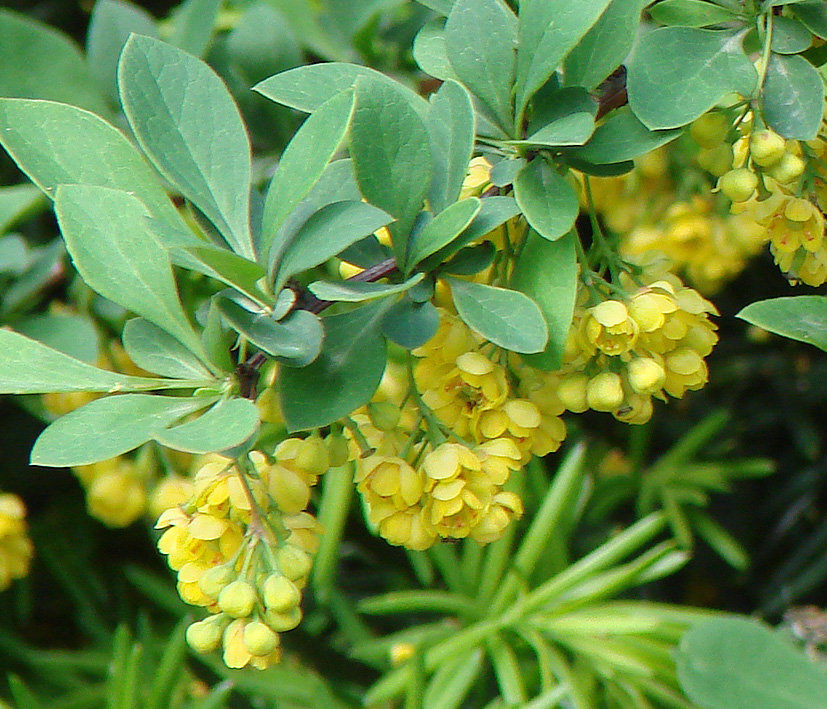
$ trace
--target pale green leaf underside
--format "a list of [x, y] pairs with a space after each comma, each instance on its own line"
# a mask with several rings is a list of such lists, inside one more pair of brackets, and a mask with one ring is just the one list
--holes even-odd
[[44, 100], [0, 99], [0, 141], [31, 180], [53, 200], [58, 184], [85, 184], [128, 191], [142, 201], [153, 217], [186, 231], [185, 225], [161, 185], [156, 175], [136, 149], [121, 132], [95, 114], [73, 106]]
[[249, 222], [251, 170], [250, 143], [240, 114], [226, 86], [207, 64], [181, 50], [149, 37], [133, 35], [124, 48], [118, 70], [119, 88], [124, 111], [139, 143], [156, 168], [210, 219], [235, 251], [248, 259], [254, 256]]
[[52, 467], [64, 467], [84, 465], [111, 458], [127, 452], [151, 440], [154, 435], [185, 415], [208, 405], [214, 400], [206, 399], [180, 398], [142, 394], [124, 394], [95, 400], [60, 418], [45, 429], [37, 439], [31, 453], [31, 464]]
[[747, 322], [779, 335], [810, 344], [827, 352], [827, 296], [799, 296], [783, 297], [754, 302], [741, 310], [736, 316]]
[[404, 292], [423, 280], [424, 274], [419, 272], [401, 284], [388, 284], [357, 282], [335, 282], [315, 281], [308, 286], [309, 290], [318, 298], [329, 301], [358, 302], [384, 297]]
[[76, 359], [25, 336], [10, 330], [0, 329], [0, 394], [36, 394], [56, 392], [75, 392], [79, 391], [100, 392], [138, 391], [182, 386], [183, 382], [131, 376], [103, 370]]
[[196, 419], [173, 427], [162, 429], [152, 437], [163, 446], [177, 450], [199, 454], [226, 450], [239, 445], [250, 438], [255, 432], [259, 423], [258, 411], [254, 402], [246, 399], [237, 398], [220, 401]]
[[145, 226], [146, 209], [138, 199], [124, 192], [101, 187], [62, 184], [58, 189], [55, 205], [59, 223], [70, 254], [84, 281], [95, 291], [159, 326], [204, 359], [202, 346], [181, 306], [168, 256]]

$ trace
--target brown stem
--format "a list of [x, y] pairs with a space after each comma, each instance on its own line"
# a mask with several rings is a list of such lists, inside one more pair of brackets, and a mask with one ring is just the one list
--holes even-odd
[[[238, 364], [236, 368], [236, 374], [239, 384], [240, 397], [255, 400], [260, 369], [268, 358], [261, 352], [257, 352], [248, 359]], [[378, 263], [347, 279], [348, 282], [374, 282], [386, 277], [398, 269], [394, 256]], [[301, 290], [294, 305], [292, 310], [305, 310], [318, 315], [336, 302], [318, 299], [306, 290]]]

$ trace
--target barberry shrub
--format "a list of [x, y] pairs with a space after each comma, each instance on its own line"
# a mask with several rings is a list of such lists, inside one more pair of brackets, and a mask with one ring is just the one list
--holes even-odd
[[[52, 204], [66, 251], [86, 288], [124, 313], [122, 328], [89, 357], [35, 329], [0, 329], [0, 393], [43, 396], [38, 408], [50, 422], [33, 446], [32, 464], [72, 468], [85, 487], [90, 514], [115, 527], [151, 513], [181, 599], [207, 613], [184, 631], [195, 653], [221, 652], [226, 667], [267, 669], [285, 655], [285, 634], [301, 624], [306, 593], [346, 626], [334, 565], [355, 491], [369, 532], [407, 550], [417, 579], [442, 590], [403, 590], [367, 598], [358, 607], [365, 616], [441, 612], [456, 620], [445, 624], [415, 625], [382, 639], [360, 629], [351, 653], [384, 672], [362, 699], [371, 705], [405, 696], [411, 706], [458, 706], [464, 701], [516, 706], [688, 707], [672, 655], [686, 629], [702, 626], [708, 612], [613, 597], [682, 568], [696, 532], [736, 568], [746, 563], [736, 543], [699, 508], [726, 479], [661, 479], [662, 506], [643, 488], [640, 519], [569, 564], [565, 540], [581, 519], [591, 490], [582, 444], [572, 445], [553, 475], [538, 462], [560, 448], [576, 415], [592, 409], [635, 427], [708, 382], [707, 358], [718, 341], [715, 306], [708, 298], [766, 243], [787, 279], [813, 286], [827, 281], [823, 53], [827, 19], [819, 3], [670, 0], [521, 0], [422, 0], [430, 15], [413, 44], [413, 57], [434, 91], [428, 94], [361, 64], [333, 61], [286, 67], [248, 87], [259, 96], [306, 117], [276, 159], [262, 152], [226, 82], [201, 57], [207, 44], [182, 15], [165, 42], [152, 19], [115, 0], [101, 0], [95, 11], [87, 64], [78, 55], [76, 92], [12, 85], [0, 102], [0, 144]], [[7, 495], [0, 537], [0, 585], [24, 574], [31, 554], [18, 498]], [[824, 298], [769, 305], [777, 321], [748, 308], [743, 317], [823, 346], [822, 336], [780, 319], [808, 320]], [[695, 166], [694, 193], [667, 177], [675, 155]], [[2, 14], [3, 31], [20, 39], [44, 31], [11, 13]], [[695, 675], [683, 686], [705, 706], [714, 704]], [[678, 656], [685, 678], [697, 670], [689, 641]], [[770, 468], [758, 460], [739, 474], [766, 475]], [[474, 682], [490, 664], [496, 682]], [[683, 140], [681, 154], [663, 150]]]

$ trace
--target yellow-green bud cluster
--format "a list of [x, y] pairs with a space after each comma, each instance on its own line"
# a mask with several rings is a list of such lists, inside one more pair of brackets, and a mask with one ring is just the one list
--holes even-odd
[[11, 493], [0, 493], [0, 591], [5, 590], [13, 580], [21, 578], [27, 575], [31, 559], [33, 555], [33, 545], [27, 533], [26, 516], [26, 508], [20, 497]]
[[[189, 627], [187, 642], [198, 652], [209, 652], [223, 646], [223, 658], [228, 667], [239, 668], [249, 664], [261, 669], [280, 659], [279, 633], [296, 627], [301, 619], [301, 589], [306, 583], [312, 565], [311, 554], [318, 548], [319, 524], [311, 515], [296, 506], [294, 493], [275, 498], [274, 492], [287, 480], [299, 479], [298, 490], [315, 483], [318, 475], [327, 469], [326, 444], [317, 437], [288, 440], [280, 451], [289, 468], [256, 451], [250, 454], [251, 470], [241, 470], [235, 461], [218, 456], [206, 456], [195, 475], [193, 496], [187, 503], [164, 511], [155, 527], [166, 529], [157, 544], [178, 576], [178, 592], [186, 602], [206, 607], [214, 615]], [[283, 509], [284, 499], [289, 501], [288, 509]], [[288, 479], [286, 471], [296, 476]]]

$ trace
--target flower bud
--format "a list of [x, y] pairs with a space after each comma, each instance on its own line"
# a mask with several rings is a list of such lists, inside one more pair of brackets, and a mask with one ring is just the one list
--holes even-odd
[[250, 583], [244, 580], [236, 580], [223, 588], [218, 597], [218, 604], [220, 609], [232, 618], [241, 618], [248, 617], [254, 609], [257, 598], [255, 589]]
[[265, 620], [268, 626], [276, 632], [285, 632], [293, 629], [298, 626], [302, 619], [303, 615], [300, 607], [296, 607], [286, 613], [280, 613], [270, 610], [266, 611], [265, 616]]
[[267, 625], [259, 621], [254, 621], [246, 625], [243, 632], [243, 642], [250, 654], [254, 656], [267, 656], [276, 650], [280, 643], [279, 636]]
[[625, 399], [620, 376], [612, 372], [603, 372], [590, 379], [586, 388], [586, 396], [589, 407], [597, 411], [611, 411], [619, 407]]
[[563, 405], [569, 410], [575, 413], [580, 413], [588, 409], [588, 404], [586, 396], [586, 392], [588, 381], [588, 377], [583, 374], [575, 374], [563, 377], [558, 386], [557, 395]]
[[758, 184], [758, 177], [747, 168], [738, 168], [729, 171], [720, 178], [718, 182], [718, 189], [733, 202], [742, 202], [746, 201], [752, 197]]
[[633, 390], [640, 394], [653, 394], [660, 390], [665, 380], [666, 375], [664, 369], [656, 360], [646, 357], [640, 357], [630, 361], [627, 366], [629, 383]]
[[188, 645], [195, 651], [201, 654], [205, 654], [216, 650], [221, 644], [223, 632], [222, 622], [214, 620], [218, 616], [214, 616], [204, 620], [193, 623], [186, 629], [186, 640]]
[[279, 548], [276, 552], [276, 558], [279, 569], [289, 580], [294, 581], [304, 578], [309, 574], [312, 566], [312, 561], [310, 557], [306, 552], [299, 548], [289, 544]]
[[699, 165], [716, 177], [720, 177], [730, 170], [733, 164], [733, 153], [732, 146], [726, 143], [723, 143], [716, 147], [708, 150], [702, 150], [698, 155], [697, 160]]
[[234, 569], [226, 565], [209, 568], [202, 574], [198, 580], [198, 586], [203, 593], [210, 598], [217, 599], [224, 588], [235, 579], [237, 575]]
[[291, 580], [279, 574], [274, 573], [267, 577], [262, 588], [262, 599], [266, 608], [280, 613], [284, 613], [296, 607], [301, 600], [301, 592]]
[[785, 153], [785, 139], [773, 131], [768, 129], [752, 132], [750, 137], [749, 148], [751, 157], [754, 163], [763, 167], [769, 167], [779, 162]]
[[400, 408], [389, 402], [385, 401], [383, 402], [372, 402], [368, 404], [368, 413], [376, 428], [385, 432], [391, 431], [398, 426], [400, 418]]
[[713, 111], [703, 114], [692, 123], [690, 127], [690, 135], [699, 146], [706, 149], [712, 149], [720, 145], [725, 139], [730, 128], [730, 122], [723, 113]]
[[347, 438], [341, 435], [331, 433], [325, 438], [325, 442], [328, 448], [331, 467], [338, 467], [345, 464], [349, 458], [349, 444]]
[[768, 172], [769, 176], [782, 184], [788, 184], [798, 179], [804, 172], [806, 165], [805, 161], [800, 157], [792, 153], [785, 152], [779, 161], [770, 168]]

